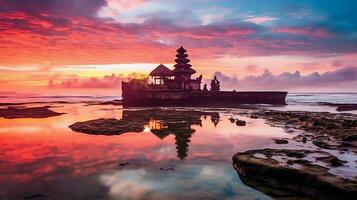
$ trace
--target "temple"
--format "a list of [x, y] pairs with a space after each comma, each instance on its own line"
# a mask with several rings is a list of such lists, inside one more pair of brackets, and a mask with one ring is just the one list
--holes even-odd
[[126, 106], [204, 106], [212, 105], [217, 106], [224, 106], [236, 104], [285, 104], [285, 98], [288, 92], [278, 91], [220, 91], [220, 82], [215, 76], [211, 81], [209, 90], [206, 83], [202, 86], [202, 75], [195, 78], [191, 77], [197, 72], [192, 67], [188, 58], [187, 50], [181, 46], [177, 51], [174, 68], [171, 70], [163, 64], [158, 65], [154, 70], [149, 73], [150, 77], [149, 82], [134, 79], [128, 82], [122, 82], [122, 89], [123, 105]]
[[191, 79], [191, 76], [196, 73], [191, 64], [189, 64], [190, 60], [188, 58], [188, 54], [186, 54], [187, 51], [181, 46], [177, 51], [174, 68], [172, 71], [168, 68], [162, 64], [155, 68], [150, 74], [152, 81], [151, 88], [160, 89], [183, 90], [181, 89], [188, 90], [201, 90], [201, 86], [202, 76], [195, 79]]

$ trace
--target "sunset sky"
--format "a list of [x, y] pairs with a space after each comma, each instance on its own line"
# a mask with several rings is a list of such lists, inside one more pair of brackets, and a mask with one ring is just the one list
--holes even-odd
[[223, 89], [262, 90], [286, 90], [292, 92], [357, 92], [357, 2], [349, 0], [227, 0], [168, 0], [164, 1], [154, 0], [0, 0], [0, 92], [68, 94], [86, 93], [90, 94], [119, 93], [121, 81], [134, 73], [148, 73], [162, 62], [168, 67], [172, 67], [176, 49], [182, 44], [188, 51], [189, 57], [194, 68], [207, 82], [214, 74], [220, 79]]

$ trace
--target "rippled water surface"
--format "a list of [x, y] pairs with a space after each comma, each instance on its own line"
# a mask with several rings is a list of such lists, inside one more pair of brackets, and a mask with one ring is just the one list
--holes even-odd
[[[48, 199], [207, 199], [271, 199], [268, 196], [243, 184], [232, 166], [232, 156], [239, 151], [273, 146], [272, 137], [292, 137], [281, 129], [269, 126], [262, 119], [251, 119], [236, 115], [246, 110], [208, 110], [196, 109], [194, 113], [190, 108], [185, 109], [155, 110], [151, 112], [139, 110], [124, 110], [120, 107], [108, 106], [89, 106], [78, 103], [69, 104], [54, 104], [53, 111], [68, 113], [60, 116], [40, 119], [6, 119], [0, 118], [0, 199], [10, 200], [21, 199], [33, 195], [43, 195]], [[76, 122], [100, 118], [115, 118], [119, 119], [123, 118], [143, 124], [143, 131], [138, 133], [129, 132], [113, 136], [87, 134], [72, 131], [68, 126]], [[243, 127], [237, 126], [228, 119], [232, 116], [247, 121], [247, 125]]]

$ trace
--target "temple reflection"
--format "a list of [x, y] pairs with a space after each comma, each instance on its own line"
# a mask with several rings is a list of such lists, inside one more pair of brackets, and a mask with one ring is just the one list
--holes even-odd
[[195, 131], [191, 126], [193, 125], [202, 126], [202, 116], [205, 120], [209, 115], [212, 122], [215, 126], [219, 123], [219, 113], [215, 112], [189, 111], [167, 110], [153, 109], [148, 110], [142, 110], [138, 111], [126, 110], [123, 111], [123, 116], [122, 120], [126, 121], [142, 123], [145, 128], [143, 129], [149, 131], [156, 136], [161, 140], [171, 134], [175, 136], [175, 141], [177, 152], [177, 157], [182, 160], [188, 155], [190, 139], [192, 135]]
[[194, 125], [202, 127], [202, 118], [207, 119], [208, 115], [210, 117], [211, 121], [214, 125], [216, 127], [220, 120], [219, 112], [188, 111], [171, 109], [148, 109], [146, 110], [123, 110], [122, 119], [118, 120], [113, 118], [107, 119], [102, 118], [98, 119], [90, 120], [83, 122], [77, 122], [69, 126], [72, 130], [84, 133], [98, 135], [119, 135], [131, 132], [142, 132], [146, 133], [150, 132], [162, 140], [172, 133], [175, 137], [175, 142], [177, 151], [177, 155], [181, 160], [187, 157], [191, 135], [196, 131], [190, 126]]
[[[195, 130], [191, 128], [192, 123], [170, 123], [170, 121], [163, 122], [161, 121], [155, 120], [151, 120], [149, 121], [150, 127], [150, 131], [159, 138], [163, 139], [166, 137], [170, 134], [176, 135], [175, 136], [175, 141], [177, 152], [177, 157], [181, 159], [182, 161], [187, 155], [188, 149], [191, 136], [195, 131]], [[201, 125], [200, 122], [199, 124], [195, 124], [197, 125]]]

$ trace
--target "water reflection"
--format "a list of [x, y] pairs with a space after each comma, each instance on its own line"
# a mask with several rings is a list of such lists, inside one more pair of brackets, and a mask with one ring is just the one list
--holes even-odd
[[244, 187], [241, 183], [235, 172], [231, 170], [231, 167], [221, 163], [199, 161], [201, 162], [179, 163], [175, 165], [175, 171], [171, 172], [162, 172], [155, 169], [155, 167], [150, 168], [133, 168], [114, 171], [102, 174], [99, 179], [101, 183], [109, 188], [108, 194], [112, 200], [131, 199], [129, 200], [152, 199], [171, 199], [173, 200], [188, 199], [196, 200], [201, 199], [250, 199], [270, 199], [265, 197], [248, 187]]
[[157, 136], [158, 138], [163, 139], [172, 133], [175, 137], [175, 141], [177, 152], [177, 157], [182, 160], [188, 155], [189, 146], [191, 135], [195, 133], [195, 129], [191, 128], [193, 124], [202, 127], [202, 121], [201, 117], [208, 118], [206, 117], [210, 115], [212, 123], [216, 126], [219, 121], [219, 113], [215, 112], [188, 111], [166, 110], [154, 109], [149, 110], [139, 111], [131, 111], [123, 110], [123, 120], [141, 122], [145, 125], [148, 125], [150, 129], [150, 132]]
[[[191, 127], [194, 125], [202, 127], [202, 117], [205, 119], [210, 118], [215, 127], [219, 124], [220, 117], [218, 112], [210, 112], [194, 111], [176, 110], [154, 109], [150, 109], [146, 110], [124, 110], [122, 118], [117, 122], [125, 125], [119, 130], [118, 128], [118, 135], [121, 134], [132, 132], [130, 124], [135, 123], [135, 127], [139, 123], [143, 128], [144, 132], [150, 132], [162, 140], [163, 139], [171, 134], [174, 135], [177, 152], [177, 157], [182, 160], [186, 158], [188, 154], [189, 148], [190, 139], [192, 135], [196, 130]], [[107, 134], [103, 129], [103, 135], [107, 135]], [[101, 133], [95, 132], [96, 136]], [[92, 123], [93, 119], [89, 122]], [[127, 126], [124, 124], [127, 123]]]
[[[265, 194], [243, 185], [232, 166], [231, 159], [236, 152], [251, 149], [267, 147], [272, 144], [271, 137], [289, 137], [281, 129], [268, 126], [261, 120], [238, 117], [248, 122], [246, 127], [238, 127], [228, 121], [231, 116], [237, 118], [233, 111], [226, 112], [218, 111], [208, 112], [183, 110], [121, 110], [116, 107], [104, 106], [84, 106], [80, 104], [63, 104], [63, 107], [52, 108], [57, 112], [63, 112], [68, 114], [55, 117], [40, 119], [0, 119], [0, 198], [5, 200], [22, 199], [27, 196], [40, 193], [51, 199], [146, 199], [186, 199], [270, 199]], [[73, 131], [67, 127], [78, 121], [85, 121], [99, 118], [121, 118], [142, 123], [144, 132], [138, 133], [129, 133], [113, 136], [82, 134]], [[175, 171], [164, 171], [159, 168], [169, 166]], [[117, 191], [127, 191], [125, 198], [118, 195]], [[130, 162], [129, 166], [117, 166], [122, 162]]]

